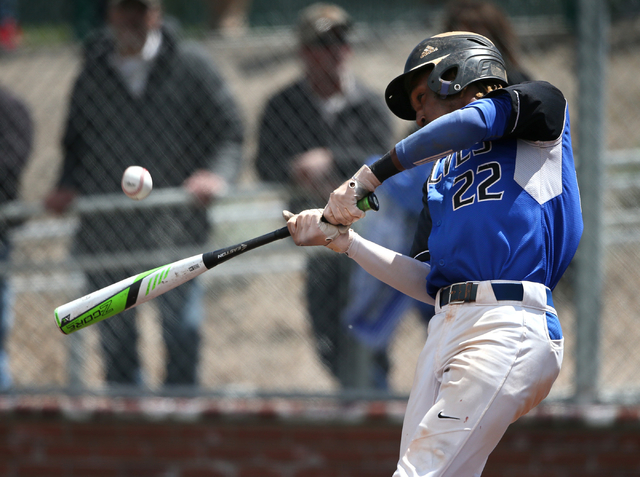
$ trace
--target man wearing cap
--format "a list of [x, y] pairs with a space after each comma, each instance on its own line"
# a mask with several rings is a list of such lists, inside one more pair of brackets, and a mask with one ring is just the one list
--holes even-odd
[[[258, 151], [256, 159], [257, 172], [262, 180], [286, 185], [290, 191], [289, 210], [296, 211], [323, 206], [330, 192], [350, 176], [352, 170], [368, 158], [383, 155], [393, 138], [390, 118], [381, 99], [354, 77], [349, 67], [352, 53], [348, 36], [352, 28], [352, 22], [348, 14], [340, 7], [330, 4], [317, 3], [303, 10], [300, 15], [297, 30], [299, 42], [299, 56], [304, 69], [301, 77], [277, 93], [268, 101], [260, 122]], [[323, 362], [345, 387], [354, 387], [357, 376], [349, 375], [352, 366], [345, 354], [357, 345], [341, 324], [340, 316], [348, 297], [348, 279], [349, 260], [321, 251], [308, 256], [306, 294], [308, 308], [316, 338], [318, 352]], [[386, 354], [382, 353], [381, 366], [386, 367]]]
[[[126, 267], [114, 262], [114, 257], [138, 257], [161, 253], [166, 263], [185, 256], [186, 250], [201, 250], [209, 236], [206, 205], [219, 196], [236, 180], [241, 164], [243, 126], [237, 105], [221, 76], [202, 52], [177, 40], [176, 35], [162, 20], [160, 0], [110, 0], [107, 30], [95, 34], [85, 42], [83, 67], [73, 87], [63, 141], [64, 162], [58, 186], [46, 199], [45, 204], [52, 211], [63, 212], [77, 195], [120, 193], [122, 172], [130, 165], [139, 165], [151, 171], [155, 189], [182, 187], [194, 197], [192, 202], [155, 209], [92, 213], [82, 217], [73, 249], [76, 255], [89, 255], [104, 268], [88, 270], [88, 287], [98, 289], [139, 272], [149, 265], [130, 261]], [[168, 363], [163, 383], [168, 386], [193, 385], [197, 380], [201, 320], [203, 315], [201, 285], [195, 280], [157, 298]], [[100, 324], [106, 381], [111, 384], [138, 385], [143, 383], [137, 349], [136, 310], [130, 310]]]

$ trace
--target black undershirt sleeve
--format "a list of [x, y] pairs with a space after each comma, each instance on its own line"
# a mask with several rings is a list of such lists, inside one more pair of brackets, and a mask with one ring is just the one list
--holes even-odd
[[430, 257], [428, 241], [432, 227], [432, 220], [428, 206], [428, 194], [429, 182], [425, 181], [422, 191], [423, 193], [423, 208], [418, 219], [413, 242], [409, 255], [410, 256], [417, 259], [422, 262], [430, 262]]
[[393, 162], [390, 152], [388, 152], [371, 165], [371, 170], [378, 180], [382, 183], [387, 179], [400, 172], [397, 168]]

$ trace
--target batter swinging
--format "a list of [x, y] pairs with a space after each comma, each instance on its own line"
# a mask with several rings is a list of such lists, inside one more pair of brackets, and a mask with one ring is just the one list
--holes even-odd
[[[415, 120], [421, 129], [397, 144], [395, 148], [369, 168], [364, 165], [352, 178], [333, 192], [325, 209], [305, 211], [288, 219], [289, 228], [297, 245], [323, 245], [350, 256], [371, 274], [411, 296], [436, 305], [436, 314], [430, 322], [427, 341], [419, 359], [403, 426], [399, 462], [394, 476], [480, 476], [488, 457], [511, 423], [537, 405], [549, 392], [559, 372], [563, 353], [563, 338], [551, 293], [574, 255], [583, 229], [570, 134], [567, 102], [559, 90], [547, 82], [531, 82], [508, 87], [504, 63], [496, 47], [485, 37], [468, 32], [452, 32], [425, 39], [410, 54], [403, 73], [388, 85], [385, 98], [391, 111], [402, 119]], [[430, 177], [424, 186], [424, 205], [431, 212], [420, 217], [414, 241], [415, 257], [404, 256], [367, 241], [346, 227], [334, 228], [320, 220], [323, 214], [333, 224], [349, 225], [364, 215], [356, 206], [356, 197], [373, 190], [397, 172], [436, 160]]]

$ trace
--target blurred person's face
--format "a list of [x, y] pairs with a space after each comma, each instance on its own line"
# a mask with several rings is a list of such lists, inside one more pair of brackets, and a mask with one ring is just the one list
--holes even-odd
[[124, 56], [136, 55], [140, 53], [146, 41], [148, 33], [152, 30], [158, 28], [160, 23], [160, 11], [155, 8], [149, 8], [143, 4], [135, 0], [129, 0], [111, 8], [109, 12], [109, 22], [115, 36], [116, 42], [116, 47], [119, 53]]
[[312, 79], [315, 83], [324, 83], [338, 87], [351, 54], [351, 50], [348, 44], [340, 43], [327, 45], [306, 45], [302, 47], [301, 54], [307, 76]]

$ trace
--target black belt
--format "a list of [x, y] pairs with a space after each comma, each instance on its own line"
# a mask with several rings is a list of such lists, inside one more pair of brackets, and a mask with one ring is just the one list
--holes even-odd
[[[440, 290], [440, 307], [450, 304], [459, 304], [467, 302], [473, 302], [476, 300], [477, 290], [479, 282], [466, 282], [462, 283], [458, 283], [445, 287]], [[524, 289], [522, 283], [491, 283], [494, 294], [497, 301], [522, 301], [524, 297]], [[548, 303], [550, 299], [550, 291], [547, 298]]]

